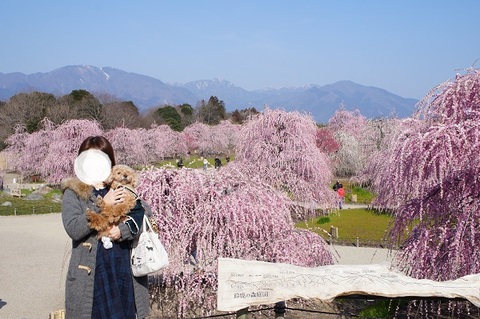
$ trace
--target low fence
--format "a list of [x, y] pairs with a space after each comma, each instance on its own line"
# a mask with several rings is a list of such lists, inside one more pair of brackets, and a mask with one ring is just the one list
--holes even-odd
[[330, 230], [329, 232], [322, 229], [327, 236], [326, 241], [331, 245], [353, 246], [358, 247], [368, 247], [385, 248], [389, 248], [396, 249], [399, 247], [395, 246], [391, 247], [387, 240], [369, 240], [358, 237], [348, 237], [340, 236], [338, 227], [331, 226]]
[[[287, 312], [298, 313], [302, 315], [295, 315], [295, 318], [304, 318], [304, 314], [311, 314], [335, 316], [339, 316], [343, 318], [348, 317], [359, 317], [354, 314], [343, 312], [336, 312], [316, 310], [310, 309], [293, 308], [287, 306], [285, 301], [276, 303], [273, 307], [264, 307], [256, 309], [251, 309], [245, 308], [235, 312], [198, 317], [192, 317], [186, 319], [198, 319], [221, 318], [226, 318], [247, 319], [252, 315], [259, 314], [261, 318], [285, 318]], [[362, 316], [363, 319], [368, 319], [370, 318]]]
[[4, 189], [13, 190], [23, 189], [32, 191], [35, 190], [36, 190], [43, 186], [45, 184], [41, 184], [23, 183], [8, 183], [3, 185]]

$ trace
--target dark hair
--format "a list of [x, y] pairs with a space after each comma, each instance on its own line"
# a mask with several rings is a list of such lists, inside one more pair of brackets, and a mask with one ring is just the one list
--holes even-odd
[[115, 160], [113, 148], [110, 142], [105, 137], [101, 136], [91, 136], [87, 138], [81, 143], [78, 153], [78, 154], [82, 153], [84, 151], [91, 149], [97, 149], [107, 154], [111, 161], [111, 165], [114, 166], [115, 164]]

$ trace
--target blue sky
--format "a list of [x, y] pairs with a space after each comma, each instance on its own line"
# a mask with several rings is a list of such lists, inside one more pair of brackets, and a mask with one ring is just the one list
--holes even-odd
[[[27, 74], [50, 71], [68, 65], [92, 65], [98, 67], [108, 66], [153, 77], [167, 83], [184, 83], [195, 80], [222, 78], [248, 90], [270, 87], [299, 86], [311, 84], [325, 85], [342, 80], [350, 80], [363, 85], [379, 87], [404, 97], [421, 98], [432, 88], [471, 67], [480, 56], [480, 0], [443, 1], [437, 0], [344, 0], [333, 1], [311, 0], [241, 0], [184, 1], [142, 0], [84, 0], [80, 1], [52, 0], [3, 0], [0, 5], [0, 73], [21, 72]], [[474, 66], [480, 67], [480, 60]]]

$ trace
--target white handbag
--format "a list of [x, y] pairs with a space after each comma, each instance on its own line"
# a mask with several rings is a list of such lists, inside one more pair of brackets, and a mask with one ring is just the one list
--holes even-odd
[[135, 277], [141, 277], [158, 271], [167, 266], [169, 263], [168, 255], [163, 245], [159, 239], [157, 234], [155, 233], [147, 216], [144, 216], [143, 221], [142, 233], [134, 240], [131, 252], [131, 260], [132, 272]]

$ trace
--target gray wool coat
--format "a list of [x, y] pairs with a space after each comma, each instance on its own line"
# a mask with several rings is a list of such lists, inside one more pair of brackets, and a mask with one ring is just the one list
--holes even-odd
[[[62, 219], [65, 230], [72, 240], [72, 248], [71, 257], [66, 280], [65, 305], [66, 319], [91, 319], [91, 315], [93, 303], [95, 270], [97, 246], [99, 241], [96, 237], [97, 233], [88, 227], [88, 222], [85, 215], [87, 207], [98, 212], [95, 202], [96, 198], [92, 193], [93, 189], [92, 187], [83, 183], [78, 178], [69, 178], [62, 183], [63, 198], [62, 199]], [[135, 301], [137, 312], [137, 318], [145, 318], [148, 314], [150, 309], [149, 304], [148, 281], [148, 277], [135, 277], [132, 275], [134, 286]], [[126, 224], [122, 223], [119, 226], [122, 236], [122, 240], [132, 240], [133, 236]], [[152, 215], [147, 205], [143, 205], [146, 207], [145, 214], [148, 216]]]

